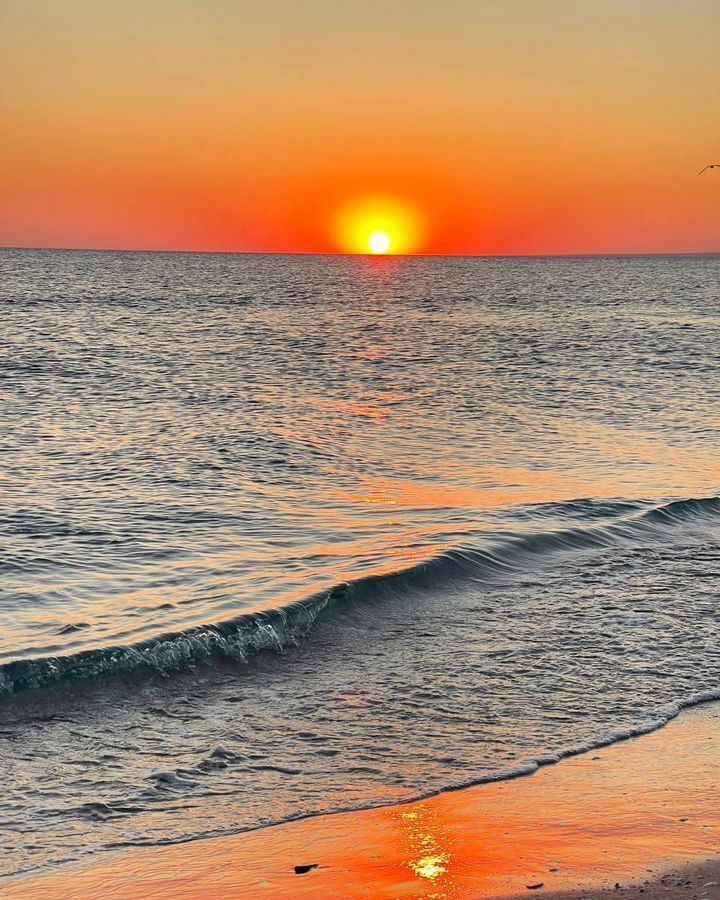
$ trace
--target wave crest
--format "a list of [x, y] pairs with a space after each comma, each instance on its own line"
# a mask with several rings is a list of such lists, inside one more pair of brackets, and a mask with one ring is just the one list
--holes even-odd
[[[396, 573], [363, 577], [333, 587], [286, 606], [259, 612], [250, 612], [225, 621], [161, 635], [130, 645], [118, 645], [86, 650], [70, 655], [17, 660], [0, 666], [0, 696], [53, 685], [150, 670], [162, 674], [222, 659], [246, 662], [253, 654], [264, 651], [281, 651], [287, 646], [297, 644], [306, 636], [325, 609], [352, 601], [371, 601], [411, 590], [432, 590], [450, 582], [494, 582], [517, 573], [527, 572], [555, 555], [660, 540], [686, 526], [701, 527], [720, 517], [720, 497], [679, 500], [650, 507], [619, 502], [615, 505], [616, 515], [610, 522], [535, 532], [487, 534], [482, 546], [458, 546], [431, 559]], [[565, 505], [570, 513], [576, 504], [588, 501], [574, 501]], [[606, 513], [611, 505], [603, 504]]]

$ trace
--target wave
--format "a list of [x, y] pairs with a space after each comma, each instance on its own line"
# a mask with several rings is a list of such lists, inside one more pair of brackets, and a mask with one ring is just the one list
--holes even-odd
[[[282, 607], [244, 614], [226, 621], [163, 634], [131, 645], [117, 645], [85, 650], [65, 656], [49, 656], [8, 662], [0, 667], [0, 695], [10, 695], [60, 684], [147, 671], [163, 674], [223, 659], [246, 663], [253, 654], [264, 651], [280, 651], [299, 642], [309, 633], [320, 615], [330, 608], [354, 602], [371, 602], [409, 591], [433, 590], [449, 583], [491, 583], [531, 570], [548, 562], [555, 555], [659, 541], [683, 528], [702, 528], [720, 518], [720, 497], [680, 500], [652, 506], [622, 502], [603, 505], [604, 515], [616, 514], [613, 521], [531, 532], [486, 533], [481, 546], [460, 545], [414, 566], [390, 574], [366, 576], [334, 586]], [[573, 501], [564, 505], [568, 516], [587, 509], [588, 501]]]
[[[653, 710], [650, 717], [627, 727], [609, 730], [587, 741], [562, 746], [557, 749], [521, 759], [514, 763], [476, 777], [448, 783], [444, 786], [388, 800], [330, 807], [314, 812], [302, 812], [265, 820], [242, 828], [220, 828], [194, 832], [167, 838], [152, 836], [116, 841], [103, 845], [102, 850], [114, 851], [140, 847], [157, 847], [183, 844], [201, 840], [223, 838], [262, 830], [291, 822], [335, 815], [414, 804], [438, 795], [529, 776], [541, 769], [587, 753], [660, 730], [685, 711], [707, 704], [720, 702], [720, 689], [699, 692]], [[124, 812], [120, 807], [93, 803], [84, 805], [77, 810], [88, 818], [96, 821], [115, 812]], [[171, 786], [188, 787], [187, 773], [162, 772], [155, 775], [155, 779]], [[213, 760], [230, 758], [234, 755], [220, 748], [211, 752], [206, 760], [199, 764], [199, 768], [213, 764]], [[12, 877], [30, 873], [42, 867], [30, 866], [7, 874]], [[298, 772], [278, 768], [277, 771], [292, 775]], [[94, 848], [83, 855], [98, 851]]]

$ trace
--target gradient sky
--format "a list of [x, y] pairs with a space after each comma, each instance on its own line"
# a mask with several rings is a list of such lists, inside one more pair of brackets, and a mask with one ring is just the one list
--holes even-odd
[[706, 0], [362, 0], [0, 0], [0, 245], [214, 250], [335, 251], [330, 222], [344, 204], [368, 193], [389, 193], [417, 205], [427, 218], [427, 253], [536, 253], [720, 251], [720, 169], [697, 176], [702, 165], [720, 160], [720, 1]]

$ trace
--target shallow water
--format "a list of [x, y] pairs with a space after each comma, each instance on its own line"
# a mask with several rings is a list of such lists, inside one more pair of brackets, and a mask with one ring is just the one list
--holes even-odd
[[666, 720], [680, 705], [720, 689], [718, 444], [720, 304], [720, 257], [552, 259], [406, 259], [6, 251], [0, 253], [0, 478], [0, 692], [0, 772], [6, 787], [0, 811], [0, 843], [5, 874], [79, 857], [92, 850], [245, 829], [303, 814], [384, 802], [510, 773]]

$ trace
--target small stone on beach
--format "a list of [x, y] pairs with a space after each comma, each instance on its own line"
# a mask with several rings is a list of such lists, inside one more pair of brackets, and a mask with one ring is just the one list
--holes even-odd
[[318, 864], [306, 864], [304, 865], [295, 865], [294, 870], [295, 874], [304, 874], [318, 867]]
[[533, 883], [535, 884], [526, 885], [527, 889], [532, 890], [541, 889], [544, 885], [544, 883]]

